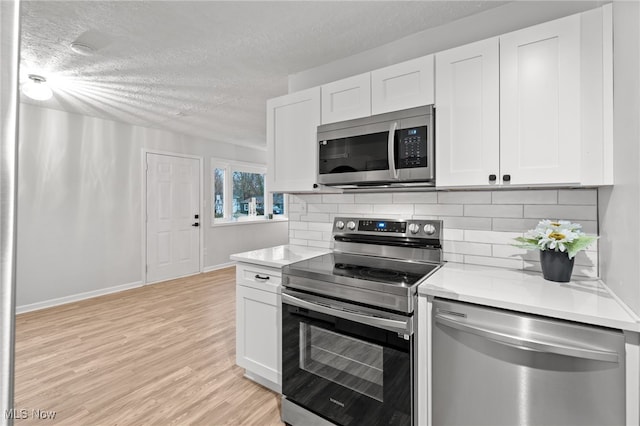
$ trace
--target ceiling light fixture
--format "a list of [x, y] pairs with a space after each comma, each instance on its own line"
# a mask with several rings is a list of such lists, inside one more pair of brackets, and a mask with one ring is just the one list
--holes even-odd
[[51, 98], [53, 94], [52, 90], [46, 83], [46, 79], [40, 75], [28, 74], [29, 81], [22, 85], [22, 92], [27, 96], [35, 100], [43, 101]]
[[87, 56], [92, 54], [95, 52], [95, 48], [87, 44], [75, 41], [70, 44], [70, 49], [76, 53]]

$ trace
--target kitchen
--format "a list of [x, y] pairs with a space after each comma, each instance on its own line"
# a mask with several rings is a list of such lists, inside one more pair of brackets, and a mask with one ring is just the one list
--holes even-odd
[[[220, 225], [203, 230], [207, 257], [201, 264], [211, 267], [229, 266], [229, 254], [287, 243], [322, 249], [330, 249], [332, 216], [400, 218], [413, 215], [415, 219], [445, 218], [443, 251], [445, 261], [539, 270], [539, 263], [513, 250], [507, 238], [487, 243], [487, 239], [525, 231], [547, 216], [581, 222], [586, 232], [600, 234], [597, 249], [583, 253], [577, 261], [575, 272], [588, 277], [600, 276], [620, 299], [638, 313], [640, 288], [629, 278], [637, 275], [638, 247], [634, 244], [619, 244], [637, 233], [637, 136], [637, 66], [638, 42], [634, 3], [614, 3], [613, 14], [614, 62], [613, 171], [614, 185], [595, 188], [552, 188], [512, 191], [493, 190], [477, 191], [362, 192], [293, 194], [288, 196], [288, 221], [276, 220], [267, 224]], [[65, 161], [59, 153], [85, 150], [96, 174], [100, 169], [100, 158], [138, 156], [141, 148], [193, 154], [189, 138], [183, 138], [177, 146], [169, 140], [171, 135], [137, 128], [134, 132], [119, 125], [83, 118], [90, 126], [83, 131], [105, 136], [146, 141], [144, 146], [112, 147], [107, 143], [91, 155], [83, 145], [66, 147], [63, 136], [54, 149], [46, 145], [52, 140], [38, 135], [52, 133], [53, 126], [70, 119], [64, 113], [23, 104], [23, 116], [30, 116], [30, 122], [43, 124], [23, 129], [24, 135], [33, 147], [20, 155], [29, 160], [22, 168], [24, 190], [31, 195], [33, 210], [22, 208], [20, 219], [31, 225], [17, 231], [27, 239], [28, 255], [38, 259], [41, 268], [29, 268], [18, 244], [18, 275], [30, 283], [43, 283], [49, 275], [57, 281], [70, 283], [70, 289], [42, 285], [32, 288], [18, 286], [18, 306], [45, 307], [48, 300], [75, 301], [70, 296], [82, 293], [97, 296], [105, 288], [133, 289], [141, 274], [141, 240], [131, 245], [129, 235], [138, 235], [143, 201], [139, 193], [141, 184], [139, 161], [124, 162], [120, 181], [112, 178], [92, 182], [111, 184], [110, 191], [126, 191], [104, 214], [103, 224], [108, 225], [108, 238], [77, 218], [77, 207], [92, 203], [99, 206], [99, 193], [82, 188], [69, 188], [69, 194], [90, 198], [70, 198], [68, 211], [58, 210], [44, 224], [39, 214], [53, 203], [61, 204], [55, 193], [38, 186], [52, 176], [38, 173], [53, 169], [44, 161]], [[288, 91], [292, 93], [405, 61], [592, 8], [575, 4], [569, 2], [550, 7], [546, 14], [536, 5], [506, 5], [410, 37], [290, 76]], [[205, 160], [220, 157], [264, 164], [268, 151], [219, 144], [214, 148], [199, 140]], [[68, 255], [83, 258], [84, 265], [78, 265], [79, 280], [64, 270], [65, 254], [56, 249], [57, 242], [70, 240], [55, 233], [65, 229], [77, 238], [68, 245]], [[112, 222], [115, 211], [133, 219], [124, 224]], [[61, 183], [74, 184], [76, 177], [62, 175]], [[205, 193], [211, 193], [210, 179], [204, 178]], [[93, 282], [94, 288], [80, 287], [78, 281]], [[270, 236], [259, 227], [277, 227]], [[87, 159], [69, 157], [66, 161], [81, 162]], [[203, 213], [203, 226], [212, 219]], [[47, 234], [49, 246], [39, 243]], [[226, 242], [219, 249], [213, 239]], [[288, 92], [285, 87], [271, 98]], [[115, 266], [105, 270], [101, 263]], [[507, 15], [512, 21], [503, 22]]]

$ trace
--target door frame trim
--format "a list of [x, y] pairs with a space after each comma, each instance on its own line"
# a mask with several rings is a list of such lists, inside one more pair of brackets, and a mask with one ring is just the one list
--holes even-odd
[[142, 148], [141, 153], [141, 184], [141, 220], [142, 226], [141, 239], [141, 268], [142, 286], [153, 283], [147, 281], [147, 181], [146, 164], [147, 154], [152, 154], [191, 159], [198, 160], [199, 166], [199, 219], [200, 223], [199, 230], [199, 273], [203, 273], [204, 263], [204, 228], [203, 224], [204, 216], [204, 176], [203, 157], [194, 155], [146, 148]]

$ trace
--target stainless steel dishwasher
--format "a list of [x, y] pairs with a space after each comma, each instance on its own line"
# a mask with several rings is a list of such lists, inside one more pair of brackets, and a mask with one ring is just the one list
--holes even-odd
[[621, 331], [441, 299], [435, 299], [433, 308], [432, 371], [432, 422], [434, 426], [449, 425], [623, 425], [625, 421], [625, 365], [624, 337]]

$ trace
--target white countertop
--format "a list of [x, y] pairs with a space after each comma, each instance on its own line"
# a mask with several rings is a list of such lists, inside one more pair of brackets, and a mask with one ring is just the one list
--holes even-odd
[[566, 283], [558, 283], [544, 280], [540, 273], [454, 263], [447, 263], [420, 285], [418, 291], [419, 295], [428, 295], [512, 310], [632, 331], [640, 332], [640, 318], [618, 299], [601, 281], [593, 279], [577, 280]]
[[295, 262], [300, 261], [331, 252], [331, 250], [319, 248], [293, 245], [282, 245], [268, 248], [233, 254], [230, 257], [232, 260], [271, 267], [280, 268]]

